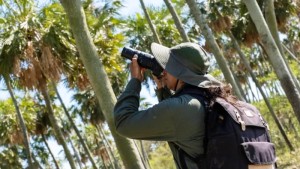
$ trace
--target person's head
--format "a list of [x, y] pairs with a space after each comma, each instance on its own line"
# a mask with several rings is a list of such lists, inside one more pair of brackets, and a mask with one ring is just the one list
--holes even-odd
[[175, 77], [171, 74], [169, 73], [165, 70], [164, 69], [162, 79], [164, 83], [167, 88], [172, 90], [175, 91], [178, 89], [180, 89], [184, 84], [185, 83], [181, 80]]
[[[156, 43], [151, 43], [151, 50], [153, 54], [156, 59], [165, 70], [164, 76], [168, 88], [174, 90], [174, 86], [176, 90], [176, 83], [181, 84], [181, 81], [185, 83], [203, 88], [219, 87], [223, 84], [217, 80], [213, 77], [207, 74], [207, 71], [210, 63], [209, 63], [207, 54], [204, 49], [197, 44], [188, 42], [187, 43], [183, 43], [175, 46], [171, 48], [166, 47]], [[175, 80], [179, 78], [179, 81]]]

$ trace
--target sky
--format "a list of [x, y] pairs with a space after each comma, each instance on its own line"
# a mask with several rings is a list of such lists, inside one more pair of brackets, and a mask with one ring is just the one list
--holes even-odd
[[[124, 6], [119, 13], [125, 16], [127, 15], [134, 16], [135, 13], [138, 12], [143, 14], [143, 12], [140, 5], [140, 1], [138, 0], [124, 0], [122, 1]], [[147, 87], [142, 86], [141, 97], [145, 98], [144, 102], [147, 102], [151, 104], [154, 104], [158, 102], [156, 97], [155, 96], [154, 87], [150, 81], [150, 89], [145, 88]], [[58, 90], [61, 95], [63, 101], [67, 107], [69, 107], [73, 104], [71, 98], [74, 93], [66, 88], [62, 83], [58, 83]], [[49, 144], [51, 148], [51, 149], [57, 158], [61, 159], [65, 158], [62, 155], [62, 147], [57, 145], [56, 141], [54, 140], [49, 140]], [[5, 86], [3, 81], [1, 81], [0, 86], [0, 100], [4, 100], [8, 98], [10, 98], [10, 96]], [[164, 3], [163, 2], [162, 0], [144, 0], [145, 5], [148, 6], [152, 5], [153, 6], [160, 6]], [[63, 167], [64, 169], [68, 169], [70, 168], [69, 164], [66, 160], [64, 161], [63, 162]]]
[[[120, 13], [127, 15], [131, 15], [137, 12], [141, 13], [143, 12], [141, 7], [140, 2], [139, 0], [123, 0], [124, 4], [123, 2], [124, 7], [121, 11]], [[157, 6], [161, 6], [163, 4], [163, 0], [144, 0], [145, 5], [148, 6], [152, 6], [150, 5]]]

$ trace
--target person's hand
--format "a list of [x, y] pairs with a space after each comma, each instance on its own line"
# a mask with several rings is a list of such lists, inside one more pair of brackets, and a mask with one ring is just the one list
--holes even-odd
[[130, 65], [131, 74], [131, 78], [135, 78], [139, 80], [141, 83], [144, 79], [144, 74], [145, 68], [140, 67], [137, 61], [137, 55], [135, 55], [132, 59], [132, 61]]
[[152, 74], [153, 80], [155, 81], [157, 89], [160, 89], [164, 87], [163, 78], [162, 77], [158, 78], [158, 77]]

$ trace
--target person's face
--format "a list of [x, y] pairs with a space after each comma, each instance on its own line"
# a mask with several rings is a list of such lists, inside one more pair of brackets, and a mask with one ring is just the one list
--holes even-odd
[[163, 72], [163, 78], [162, 76], [164, 84], [170, 89], [174, 91], [176, 91], [175, 87], [176, 87], [177, 82], [177, 78], [168, 73], [165, 69]]

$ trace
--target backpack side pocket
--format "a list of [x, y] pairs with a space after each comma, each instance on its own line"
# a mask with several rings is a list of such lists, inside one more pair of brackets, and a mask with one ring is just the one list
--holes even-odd
[[275, 152], [275, 148], [273, 143], [267, 142], [245, 142], [241, 144], [245, 153], [246, 156], [249, 162], [249, 164], [254, 165], [270, 165], [275, 163], [276, 159]]

